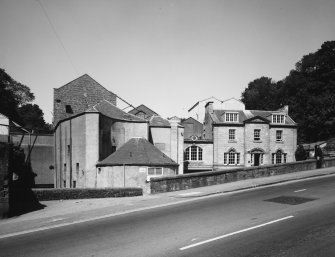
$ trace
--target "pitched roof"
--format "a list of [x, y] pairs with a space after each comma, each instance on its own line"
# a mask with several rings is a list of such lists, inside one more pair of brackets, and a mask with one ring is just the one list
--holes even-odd
[[102, 101], [98, 103], [92, 107], [85, 111], [88, 112], [98, 112], [106, 116], [114, 119], [128, 121], [147, 122], [147, 121], [136, 116], [132, 114], [127, 113], [118, 108], [114, 105], [106, 100], [102, 100]]
[[[272, 114], [280, 113], [284, 113], [283, 112], [279, 110], [275, 111], [271, 111], [253, 110], [214, 110], [213, 114], [210, 115], [215, 123], [225, 123], [224, 116], [225, 112], [234, 112], [239, 114], [238, 117], [238, 122], [234, 123], [236, 124], [242, 124], [246, 122], [250, 121], [259, 116], [260, 120], [268, 120], [270, 123], [272, 120]], [[292, 119], [290, 116], [286, 115], [285, 122], [284, 124], [275, 124], [278, 125], [296, 125], [296, 124]]]
[[146, 106], [142, 104], [140, 105], [139, 106], [135, 108], [128, 112], [135, 115], [141, 112], [142, 112], [148, 116], [149, 117], [150, 117], [154, 115], [160, 115], [158, 114]]
[[90, 76], [87, 74], [82, 74], [84, 75], [77, 77], [79, 78], [73, 79], [73, 80], [58, 88], [55, 88], [55, 90], [58, 90], [64, 87], [71, 86], [74, 84], [79, 84], [83, 87], [94, 85], [92, 86], [98, 86], [104, 89], [105, 90], [109, 91], [110, 93], [114, 95], [115, 94], [104, 87], [94, 79]]
[[118, 166], [122, 165], [139, 166], [178, 166], [178, 164], [145, 139], [143, 138], [133, 138], [128, 141], [115, 152], [97, 164], [97, 166]]
[[169, 121], [165, 119], [160, 116], [152, 116], [149, 121], [149, 125], [152, 127], [171, 127], [171, 125]]

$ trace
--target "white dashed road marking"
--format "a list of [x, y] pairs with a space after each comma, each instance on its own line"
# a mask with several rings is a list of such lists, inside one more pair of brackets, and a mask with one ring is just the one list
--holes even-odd
[[282, 218], [265, 223], [255, 226], [244, 229], [238, 231], [223, 235], [210, 239], [200, 242], [193, 244], [180, 248], [181, 251], [191, 248], [208, 243], [225, 238], [231, 236], [248, 231], [262, 227], [268, 225], [278, 222], [295, 217], [293, 216], [288, 216], [283, 218]]
[[307, 189], [300, 189], [302, 190], [298, 190], [294, 191], [295, 193], [305, 191]]

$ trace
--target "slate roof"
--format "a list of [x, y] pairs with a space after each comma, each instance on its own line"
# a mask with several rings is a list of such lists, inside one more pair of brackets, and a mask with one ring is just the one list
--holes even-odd
[[136, 116], [132, 114], [127, 113], [118, 108], [114, 105], [106, 100], [102, 100], [102, 101], [98, 103], [92, 107], [85, 111], [88, 112], [98, 112], [106, 116], [114, 119], [128, 121], [147, 122], [147, 121]]
[[152, 127], [171, 127], [171, 126], [169, 121], [165, 119], [160, 116], [152, 116], [149, 120], [149, 125]]
[[128, 112], [129, 113], [136, 115], [141, 112], [142, 112], [149, 117], [153, 116], [153, 115], [157, 116], [160, 114], [158, 114], [146, 106], [142, 104], [141, 105], [135, 108]]
[[[270, 124], [272, 121], [272, 114], [280, 113], [284, 112], [279, 110], [275, 111], [271, 111], [253, 110], [214, 110], [214, 112], [211, 116], [215, 124], [221, 124], [225, 123], [226, 124], [229, 122], [225, 122], [224, 117], [225, 119], [225, 113], [228, 112], [234, 112], [238, 113], [238, 122], [233, 123], [231, 122], [230, 121], [229, 124], [242, 124], [258, 117], [262, 120], [267, 120]], [[295, 126], [296, 124], [289, 115], [286, 114], [285, 120], [285, 124], [277, 124], [276, 122], [276, 125], [290, 125]]]
[[96, 166], [118, 166], [122, 165], [135, 166], [178, 166], [178, 164], [145, 139], [143, 138], [133, 138], [128, 141], [115, 152], [97, 164]]

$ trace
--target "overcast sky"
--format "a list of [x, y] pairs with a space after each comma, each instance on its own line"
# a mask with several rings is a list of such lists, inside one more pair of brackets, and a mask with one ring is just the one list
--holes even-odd
[[335, 40], [335, 0], [217, 0], [137, 0], [70, 0], [0, 0], [0, 66], [16, 80], [30, 87], [36, 98], [35, 103], [41, 107], [45, 114], [46, 122], [52, 122], [53, 88], [57, 88], [86, 73], [108, 89], [134, 105], [144, 104], [164, 117], [178, 116], [187, 118], [187, 110], [196, 102], [212, 96], [222, 99], [239, 98], [249, 82], [262, 76], [270, 77], [277, 81], [284, 78], [302, 56], [318, 49], [324, 41]]

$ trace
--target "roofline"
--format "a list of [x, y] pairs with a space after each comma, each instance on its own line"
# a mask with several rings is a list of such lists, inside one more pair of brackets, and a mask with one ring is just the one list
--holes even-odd
[[184, 139], [184, 143], [200, 144], [213, 144], [213, 140], [197, 140], [193, 141], [192, 139]]
[[178, 167], [179, 165], [178, 163], [172, 164], [174, 163], [169, 164], [151, 163], [125, 163], [119, 162], [121, 163], [115, 162], [117, 163], [98, 163], [97, 162], [96, 167], [116, 166], [138, 166], [155, 167], [168, 167], [172, 166], [174, 167]]
[[56, 90], [60, 89], [65, 86], [86, 75], [89, 77], [103, 88], [114, 95], [117, 96], [117, 95], [109, 90], [103, 86], [88, 74], [86, 73], [84, 73], [84, 74], [74, 79], [69, 82], [58, 88], [54, 88], [54, 90]]
[[148, 121], [146, 120], [137, 121], [131, 120], [125, 120], [113, 118], [110, 117], [105, 115], [98, 111], [94, 112], [85, 112], [87, 111], [80, 113], [69, 117], [58, 121], [55, 127], [54, 126], [54, 131], [56, 130], [60, 123], [73, 119], [85, 114], [97, 114], [101, 115], [110, 119], [112, 119], [116, 121], [139, 123], [148, 123]]
[[149, 123], [149, 127], [158, 128], [171, 128], [171, 126], [157, 125], [150, 125]]

